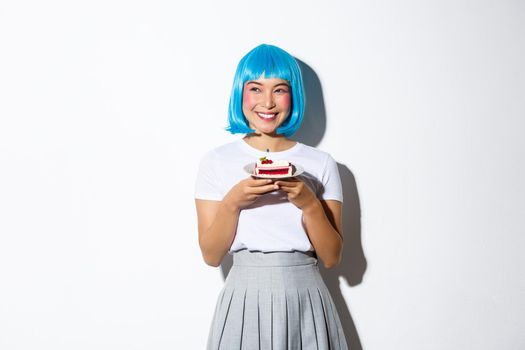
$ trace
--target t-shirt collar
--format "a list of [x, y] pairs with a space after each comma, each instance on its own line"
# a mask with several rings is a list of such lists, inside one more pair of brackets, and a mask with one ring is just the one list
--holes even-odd
[[302, 146], [301, 142], [296, 142], [296, 144], [290, 148], [283, 151], [273, 152], [268, 152], [257, 149], [253, 147], [247, 143], [241, 138], [236, 141], [236, 142], [243, 151], [258, 158], [264, 156], [268, 156], [282, 158], [290, 155], [297, 152]]

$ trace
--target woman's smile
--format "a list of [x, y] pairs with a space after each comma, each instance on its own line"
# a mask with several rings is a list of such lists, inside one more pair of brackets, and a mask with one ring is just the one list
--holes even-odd
[[277, 113], [265, 113], [257, 112], [257, 115], [261, 118], [266, 121], [271, 121], [275, 119], [277, 115]]

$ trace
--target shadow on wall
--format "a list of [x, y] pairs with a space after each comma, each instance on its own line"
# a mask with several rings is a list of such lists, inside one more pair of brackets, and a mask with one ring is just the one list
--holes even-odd
[[[339, 266], [332, 269], [325, 269], [319, 264], [321, 273], [336, 306], [342, 324], [349, 349], [356, 350], [362, 350], [362, 346], [353, 320], [339, 286], [339, 277], [343, 278], [351, 286], [355, 286], [361, 283], [367, 265], [362, 248], [361, 237], [361, 212], [359, 198], [355, 179], [352, 173], [345, 165], [338, 163], [338, 167], [342, 183], [344, 200], [343, 213], [344, 242], [343, 259]], [[300, 129], [294, 136], [296, 140], [307, 145], [315, 147], [319, 145], [324, 135], [326, 128], [326, 114], [321, 84], [317, 74], [306, 64], [298, 59], [303, 75], [303, 79], [305, 86], [307, 105], [303, 122]], [[221, 271], [225, 280], [233, 264], [231, 254], [226, 254], [221, 264]]]

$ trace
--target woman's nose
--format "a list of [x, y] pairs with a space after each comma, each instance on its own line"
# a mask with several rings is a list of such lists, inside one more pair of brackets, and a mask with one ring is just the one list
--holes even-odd
[[268, 109], [274, 108], [275, 104], [274, 98], [272, 93], [268, 93], [265, 95], [264, 106]]

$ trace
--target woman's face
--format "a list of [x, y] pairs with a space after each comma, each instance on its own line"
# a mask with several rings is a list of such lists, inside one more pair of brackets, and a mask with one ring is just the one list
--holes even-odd
[[259, 79], [248, 81], [244, 84], [242, 109], [244, 114], [248, 121], [250, 127], [258, 132], [270, 135], [275, 135], [276, 130], [286, 119], [290, 113], [291, 103], [291, 94], [290, 87], [287, 81], [279, 78], [264, 78], [260, 77]]

